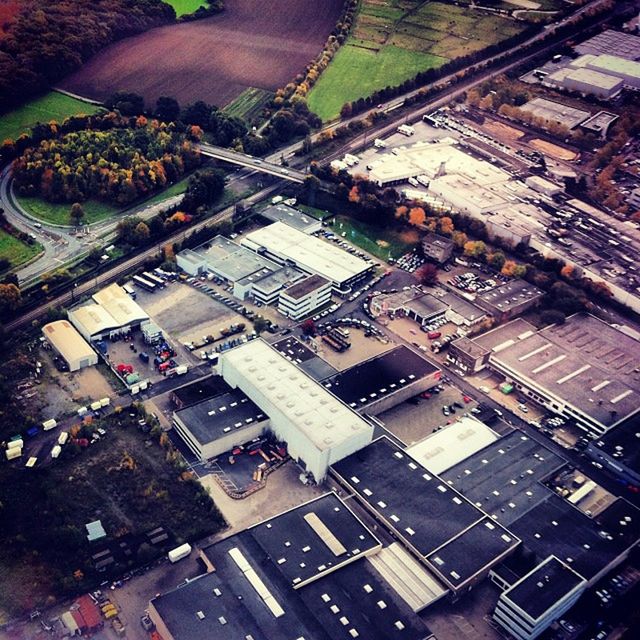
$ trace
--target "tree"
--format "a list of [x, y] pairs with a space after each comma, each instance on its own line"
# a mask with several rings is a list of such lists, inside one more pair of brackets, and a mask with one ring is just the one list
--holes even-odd
[[421, 284], [429, 286], [433, 285], [437, 282], [438, 278], [438, 270], [436, 266], [430, 263], [426, 263], [417, 270], [415, 274]]
[[462, 249], [468, 240], [467, 236], [464, 232], [460, 231], [454, 231], [451, 236], [452, 240], [457, 248]]
[[495, 252], [488, 254], [486, 258], [487, 263], [496, 270], [500, 271], [503, 267], [506, 261], [506, 257], [502, 251], [495, 251]]
[[180, 112], [180, 107], [178, 102], [174, 97], [160, 96], [156, 102], [154, 113], [159, 119], [165, 122], [174, 122], [178, 119]]
[[540, 319], [543, 325], [546, 326], [553, 324], [564, 324], [566, 317], [564, 313], [560, 310], [556, 309], [547, 309], [542, 311], [540, 315]]
[[423, 225], [426, 219], [426, 215], [424, 209], [420, 207], [412, 207], [409, 212], [409, 220], [410, 224], [418, 226], [419, 225]]
[[144, 244], [149, 239], [150, 235], [150, 230], [148, 226], [145, 222], [141, 221], [135, 226], [133, 237], [136, 244]]
[[142, 96], [131, 92], [116, 92], [104, 103], [107, 108], [119, 111], [124, 116], [136, 116], [142, 114], [144, 111], [144, 100]]
[[70, 219], [71, 223], [75, 226], [80, 226], [82, 221], [85, 216], [85, 212], [83, 207], [80, 203], [76, 202], [77, 203], [72, 204], [70, 211]]
[[310, 318], [306, 320], [301, 324], [301, 329], [304, 334], [310, 336], [316, 336], [317, 330], [314, 321]]
[[0, 284], [0, 309], [4, 312], [13, 312], [19, 307], [21, 300], [21, 296], [20, 289], [14, 284]]
[[486, 249], [486, 244], [482, 241], [467, 241], [464, 246], [464, 255], [477, 258], [485, 254]]
[[451, 235], [454, 230], [454, 226], [453, 221], [449, 216], [444, 216], [439, 219], [439, 224], [440, 232], [445, 235]]
[[253, 321], [253, 325], [254, 329], [258, 334], [263, 332], [270, 326], [270, 322], [265, 318], [261, 316], [257, 316]]

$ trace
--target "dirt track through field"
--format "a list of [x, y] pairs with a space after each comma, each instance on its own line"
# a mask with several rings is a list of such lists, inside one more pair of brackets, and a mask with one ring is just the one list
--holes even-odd
[[183, 24], [162, 27], [117, 43], [104, 50], [59, 85], [63, 89], [92, 99], [103, 100], [117, 90], [133, 91], [144, 96], [147, 104], [153, 104], [160, 95], [174, 96], [184, 105], [199, 99], [221, 106], [227, 104], [248, 87], [275, 90], [290, 81], [317, 55], [336, 22], [342, 5], [342, 0], [227, 0], [225, 12], [211, 18]]

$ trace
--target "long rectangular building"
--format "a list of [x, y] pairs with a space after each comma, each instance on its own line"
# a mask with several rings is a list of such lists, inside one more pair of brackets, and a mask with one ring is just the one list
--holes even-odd
[[318, 238], [307, 234], [281, 222], [277, 222], [250, 233], [242, 240], [242, 245], [271, 260], [299, 268], [307, 273], [320, 275], [333, 283], [333, 287], [339, 292], [348, 293], [354, 285], [368, 276], [373, 270], [372, 264]]
[[231, 387], [241, 389], [270, 419], [270, 430], [280, 439], [287, 443], [289, 454], [319, 482], [323, 480], [330, 465], [359, 450], [372, 440], [373, 428], [368, 422], [263, 340], [257, 339], [223, 353], [217, 366], [219, 373]]

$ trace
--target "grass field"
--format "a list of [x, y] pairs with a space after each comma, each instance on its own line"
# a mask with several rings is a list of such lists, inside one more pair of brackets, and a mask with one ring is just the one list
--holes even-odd
[[223, 108], [224, 112], [232, 116], [238, 117], [250, 122], [259, 115], [263, 107], [273, 96], [273, 92], [267, 91], [262, 89], [251, 87], [242, 92], [240, 95], [229, 104]]
[[9, 260], [12, 268], [26, 262], [42, 251], [42, 246], [38, 244], [29, 245], [17, 239], [3, 230], [0, 230], [0, 257]]
[[209, 6], [205, 0], [163, 0], [174, 8], [177, 17], [193, 13], [199, 8]]
[[32, 101], [20, 108], [0, 116], [0, 142], [9, 138], [15, 140], [21, 134], [29, 131], [31, 127], [39, 122], [45, 123], [54, 120], [60, 122], [69, 116], [82, 113], [89, 114], [96, 112], [99, 107], [75, 99], [57, 92], [50, 92], [44, 96]]
[[419, 241], [419, 236], [417, 232], [411, 229], [402, 231], [380, 228], [343, 216], [337, 216], [334, 224], [330, 227], [333, 232], [339, 235], [345, 234], [345, 240], [382, 260], [395, 259], [413, 249]]
[[363, 0], [350, 37], [334, 58], [308, 96], [309, 106], [325, 121], [337, 117], [343, 104], [371, 94], [376, 90], [399, 84], [421, 71], [440, 66], [447, 61], [485, 48], [521, 32], [524, 26], [512, 19], [439, 2], [426, 2], [422, 0]]
[[[45, 222], [60, 225], [70, 225], [70, 218], [69, 214], [71, 205], [67, 203], [60, 204], [50, 203], [37, 197], [17, 197], [18, 203], [31, 215]], [[84, 223], [89, 224], [103, 220], [120, 212], [117, 207], [95, 200], [89, 200], [81, 204], [85, 211]]]

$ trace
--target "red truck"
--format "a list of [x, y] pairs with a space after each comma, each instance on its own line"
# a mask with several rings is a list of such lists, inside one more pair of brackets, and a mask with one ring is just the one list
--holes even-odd
[[430, 331], [432, 332], [428, 332], [427, 337], [431, 340], [437, 339], [438, 338], [442, 336], [441, 332], [437, 331]]

